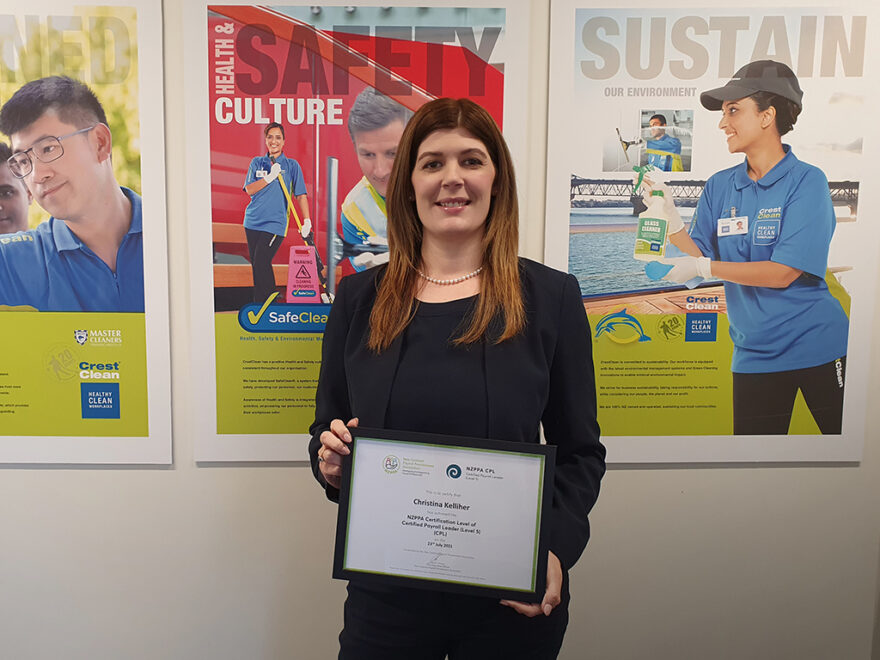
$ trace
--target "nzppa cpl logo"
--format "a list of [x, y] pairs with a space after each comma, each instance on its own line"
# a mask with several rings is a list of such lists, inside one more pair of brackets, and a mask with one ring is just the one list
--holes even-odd
[[457, 479], [462, 475], [462, 470], [460, 466], [456, 464], [450, 464], [446, 469], [447, 476], [453, 479]]

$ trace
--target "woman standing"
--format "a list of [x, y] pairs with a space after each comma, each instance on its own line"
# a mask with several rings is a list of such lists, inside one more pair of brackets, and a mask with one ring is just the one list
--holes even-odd
[[341, 457], [349, 452], [350, 428], [360, 423], [372, 427], [538, 443], [541, 424], [547, 441], [557, 447], [546, 594], [541, 603], [523, 603], [402, 588], [348, 585], [340, 659], [524, 658], [556, 658], [568, 619], [567, 572], [582, 553], [589, 537], [588, 513], [596, 500], [605, 466], [597, 421], [589, 329], [576, 278], [518, 257], [518, 208], [512, 161], [502, 137], [490, 114], [469, 100], [438, 99], [423, 106], [409, 122], [402, 137], [388, 188], [389, 264], [347, 277], [341, 282], [326, 329], [310, 451], [314, 473], [330, 500], [338, 500]]
[[743, 66], [725, 86], [702, 93], [701, 102], [708, 110], [722, 110], [719, 128], [725, 132], [729, 152], [745, 154], [743, 163], [711, 176], [700, 199], [690, 235], [671, 225], [671, 241], [690, 256], [666, 261], [674, 266], [664, 279], [683, 283], [696, 276], [723, 279], [733, 343], [733, 409], [735, 434], [787, 434], [794, 402], [799, 388], [822, 433], [841, 433], [848, 322], [840, 303], [832, 296], [825, 280], [829, 246], [836, 222], [826, 177], [820, 169], [800, 161], [780, 138], [791, 130], [802, 108], [802, 92], [791, 68], [775, 61], [761, 60]]
[[266, 155], [255, 157], [250, 164], [243, 189], [251, 198], [245, 210], [244, 223], [254, 282], [253, 299], [254, 303], [263, 303], [277, 289], [272, 261], [287, 234], [289, 222], [288, 200], [296, 200], [303, 219], [301, 233], [304, 240], [311, 232], [309, 205], [302, 169], [296, 160], [287, 158], [283, 152], [285, 141], [284, 126], [274, 121], [266, 126], [264, 133], [267, 150]]

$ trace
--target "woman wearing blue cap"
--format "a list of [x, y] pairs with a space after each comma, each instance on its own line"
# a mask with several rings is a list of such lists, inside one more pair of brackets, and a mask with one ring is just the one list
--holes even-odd
[[743, 163], [717, 173], [707, 181], [689, 234], [671, 225], [671, 241], [689, 256], [666, 260], [674, 266], [664, 278], [681, 284], [695, 277], [714, 277], [724, 281], [732, 343], [734, 434], [787, 434], [795, 398], [800, 390], [822, 434], [841, 433], [848, 323], [847, 316], [825, 281], [829, 246], [836, 222], [826, 177], [819, 168], [800, 161], [780, 138], [791, 130], [802, 108], [803, 93], [792, 70], [783, 63], [763, 59], [742, 67], [726, 85], [700, 94], [704, 108], [722, 111], [719, 127], [725, 134], [729, 152], [746, 154]]

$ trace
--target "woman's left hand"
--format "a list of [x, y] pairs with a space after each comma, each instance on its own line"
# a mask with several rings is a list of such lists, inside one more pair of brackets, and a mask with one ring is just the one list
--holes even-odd
[[534, 617], [540, 614], [549, 616], [554, 608], [561, 602], [561, 593], [563, 577], [563, 573], [560, 561], [553, 552], [548, 552], [547, 574], [545, 594], [541, 603], [527, 603], [518, 601], [500, 600], [501, 604], [512, 608], [519, 613], [529, 617]]

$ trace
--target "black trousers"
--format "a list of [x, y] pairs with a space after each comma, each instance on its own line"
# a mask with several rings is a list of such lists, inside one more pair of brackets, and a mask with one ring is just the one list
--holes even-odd
[[274, 272], [272, 266], [272, 261], [280, 246], [283, 241], [283, 237], [267, 232], [245, 228], [249, 254], [252, 269], [254, 286], [253, 291], [253, 302], [262, 304], [276, 289]]
[[774, 434], [788, 434], [796, 393], [800, 389], [809, 408], [822, 434], [841, 434], [846, 361], [846, 355], [836, 360], [811, 368], [769, 373], [733, 373], [733, 396], [734, 434], [741, 435]]
[[553, 660], [557, 658], [568, 622], [568, 577], [565, 573], [561, 601], [549, 617], [541, 615], [530, 619], [499, 603], [498, 599], [468, 596], [402, 588], [377, 588], [358, 586], [350, 582], [344, 612], [344, 628], [340, 635], [340, 660], [444, 660]]

